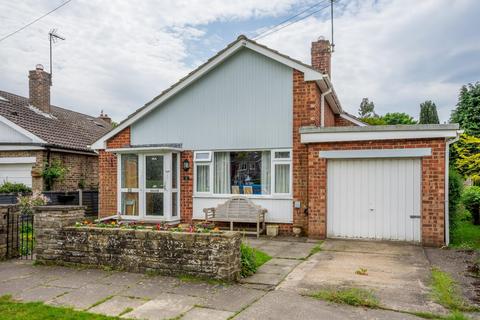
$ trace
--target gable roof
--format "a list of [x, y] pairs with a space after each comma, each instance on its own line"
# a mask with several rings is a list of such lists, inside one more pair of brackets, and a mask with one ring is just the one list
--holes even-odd
[[229, 44], [222, 50], [184, 77], [140, 108], [131, 114], [116, 127], [96, 141], [92, 146], [93, 149], [105, 149], [105, 141], [111, 138], [124, 129], [144, 116], [183, 89], [214, 68], [242, 48], [247, 48], [268, 57], [303, 73], [305, 81], [316, 81], [323, 92], [329, 89], [332, 90], [332, 99], [333, 109], [339, 114], [343, 113], [340, 103], [331, 83], [328, 75], [321, 73], [309, 65], [281, 53], [258, 43], [250, 39], [241, 34], [236, 40]]
[[109, 131], [113, 127], [109, 123], [101, 119], [52, 105], [50, 114], [45, 114], [30, 105], [27, 98], [4, 91], [0, 91], [0, 122], [3, 117], [5, 123], [25, 135], [30, 137], [33, 142], [59, 148], [93, 152], [89, 147], [92, 143]]

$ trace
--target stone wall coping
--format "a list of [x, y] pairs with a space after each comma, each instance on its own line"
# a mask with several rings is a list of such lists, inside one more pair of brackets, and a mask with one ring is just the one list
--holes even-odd
[[18, 207], [18, 204], [0, 204], [0, 208], [11, 208]]
[[173, 234], [176, 235], [199, 236], [200, 237], [214, 237], [231, 238], [241, 234], [239, 231], [222, 231], [218, 233], [214, 232], [210, 233], [201, 233], [187, 232], [171, 231], [163, 230], [141, 229], [133, 229], [111, 228], [96, 227], [82, 226], [72, 226], [68, 227], [64, 227], [65, 230], [90, 230], [101, 231], [105, 233], [119, 233], [117, 232], [124, 233], [132, 232], [145, 233], [151, 233], [169, 235]]
[[77, 210], [86, 209], [86, 206], [72, 205], [48, 205], [46, 206], [37, 206], [33, 208], [36, 211], [62, 211]]

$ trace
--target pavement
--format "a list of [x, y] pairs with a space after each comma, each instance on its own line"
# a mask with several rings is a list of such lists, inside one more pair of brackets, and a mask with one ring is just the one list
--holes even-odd
[[[426, 284], [430, 267], [421, 247], [397, 243], [332, 240], [324, 241], [321, 252], [311, 255], [311, 250], [319, 243], [298, 239], [247, 239], [248, 244], [274, 257], [261, 267], [256, 274], [235, 284], [208, 283], [199, 281], [183, 281], [179, 278], [90, 269], [76, 269], [57, 266], [37, 266], [30, 261], [12, 260], [0, 263], [0, 295], [11, 294], [14, 299], [26, 301], [42, 301], [50, 305], [71, 307], [80, 310], [131, 319], [194, 319], [199, 320], [252, 319], [418, 319], [410, 314], [391, 311], [359, 308], [329, 303], [308, 297], [308, 294], [327, 287], [361, 287], [372, 291], [379, 299], [383, 306], [397, 310], [441, 312], [441, 308], [430, 301]], [[368, 275], [359, 275], [354, 272], [362, 268], [366, 269]]]

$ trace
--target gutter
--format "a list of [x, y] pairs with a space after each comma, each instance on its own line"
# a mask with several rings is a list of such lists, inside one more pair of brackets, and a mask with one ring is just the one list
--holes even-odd
[[325, 96], [333, 92], [331, 88], [321, 94], [321, 127], [325, 127], [325, 116], [324, 118], [325, 112]]
[[460, 137], [460, 134], [463, 133], [463, 130], [459, 130], [457, 131], [457, 135], [455, 138], [447, 140], [445, 154], [445, 202], [444, 206], [445, 214], [445, 242], [446, 246], [448, 246], [450, 242], [449, 227], [450, 229], [449, 218], [449, 151], [450, 145], [458, 141]]

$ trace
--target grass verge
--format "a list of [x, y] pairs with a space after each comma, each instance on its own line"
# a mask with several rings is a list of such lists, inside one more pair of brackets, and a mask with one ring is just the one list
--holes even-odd
[[473, 249], [480, 250], [480, 226], [474, 225], [471, 220], [471, 215], [467, 212], [458, 217], [455, 222], [455, 226], [451, 232], [451, 241], [450, 246], [452, 247], [468, 249]]
[[117, 317], [112, 317], [80, 311], [76, 311], [70, 308], [48, 306], [40, 302], [32, 302], [24, 303], [12, 300], [10, 296], [0, 296], [0, 319], [19, 320], [35, 320], [52, 319], [75, 320], [109, 320], [120, 319]]
[[247, 277], [254, 274], [258, 269], [262, 265], [273, 258], [266, 253], [260, 250], [253, 248], [246, 244], [242, 243], [241, 246], [241, 277]]
[[431, 275], [432, 279], [431, 282], [432, 296], [435, 301], [446, 308], [453, 311], [475, 311], [476, 309], [468, 304], [464, 299], [458, 285], [452, 277], [447, 273], [440, 270], [436, 268], [432, 268]]
[[380, 306], [379, 300], [377, 299], [371, 291], [363, 289], [357, 288], [347, 288], [343, 289], [324, 289], [313, 293], [308, 296], [318, 299], [336, 303], [341, 304], [345, 304], [353, 306], [358, 306], [370, 308], [379, 308]]

